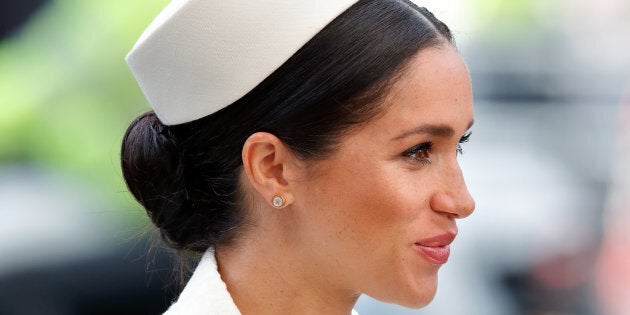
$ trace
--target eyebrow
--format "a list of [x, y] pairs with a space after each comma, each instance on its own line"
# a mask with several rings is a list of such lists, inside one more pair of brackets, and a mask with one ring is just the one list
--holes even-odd
[[[399, 135], [393, 138], [392, 140], [399, 140], [412, 135], [419, 134], [427, 134], [439, 137], [443, 137], [445, 138], [450, 137], [454, 134], [454, 130], [451, 126], [447, 125], [424, 124], [419, 126], [412, 129], [407, 130], [403, 132]], [[474, 123], [473, 119], [468, 125], [467, 130], [471, 128]]]

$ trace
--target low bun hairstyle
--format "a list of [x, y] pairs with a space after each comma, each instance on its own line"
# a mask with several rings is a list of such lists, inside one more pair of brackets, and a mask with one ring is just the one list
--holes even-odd
[[[223, 211], [231, 206], [230, 201], [224, 190], [216, 186], [221, 180], [208, 178], [209, 175], [220, 173], [222, 166], [210, 164], [203, 168], [204, 176], [198, 178], [186, 170], [186, 166], [203, 161], [196, 159], [188, 154], [186, 141], [180, 141], [170, 127], [164, 126], [153, 112], [147, 112], [136, 119], [127, 130], [123, 142], [122, 162], [125, 180], [133, 195], [146, 210], [153, 223], [159, 228], [163, 240], [170, 246], [176, 249], [184, 249], [199, 252], [203, 251], [211, 245], [221, 242], [221, 237], [226, 237], [230, 226], [236, 225], [239, 217], [235, 211]], [[210, 188], [210, 193], [204, 193], [202, 188]], [[233, 183], [226, 183], [231, 188]], [[237, 179], [231, 179], [235, 184]], [[207, 156], [200, 159], [207, 160]], [[199, 182], [206, 179], [206, 183]]]
[[132, 122], [123, 139], [121, 157], [123, 174], [129, 189], [158, 228], [164, 241], [175, 249], [202, 252], [212, 246], [230, 243], [246, 223], [246, 207], [239, 183], [242, 164], [241, 151], [245, 140], [256, 131], [273, 133], [299, 157], [308, 161], [323, 159], [334, 149], [343, 134], [352, 127], [369, 121], [384, 111], [386, 105], [382, 102], [393, 82], [404, 73], [405, 66], [411, 58], [423, 49], [453, 44], [452, 36], [447, 26], [438, 20], [428, 11], [407, 0], [361, 0], [340, 15], [307, 43], [278, 69], [251, 91], [236, 102], [213, 114], [195, 121], [179, 125], [164, 126], [153, 112], [145, 113]]

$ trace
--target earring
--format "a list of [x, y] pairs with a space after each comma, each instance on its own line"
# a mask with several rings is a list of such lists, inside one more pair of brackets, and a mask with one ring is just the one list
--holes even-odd
[[281, 196], [277, 195], [272, 199], [272, 203], [276, 208], [280, 208], [283, 207], [285, 203], [285, 199]]

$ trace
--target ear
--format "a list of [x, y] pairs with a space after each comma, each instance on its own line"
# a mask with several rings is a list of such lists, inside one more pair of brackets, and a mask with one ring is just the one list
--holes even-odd
[[[296, 158], [284, 143], [272, 134], [264, 132], [258, 132], [251, 135], [244, 144], [242, 152], [243, 165], [246, 176], [253, 187], [270, 207], [281, 208], [293, 203], [293, 195], [289, 184], [292, 174], [290, 174], [294, 168]], [[273, 201], [276, 196], [281, 197], [284, 201], [282, 206], [275, 206]]]

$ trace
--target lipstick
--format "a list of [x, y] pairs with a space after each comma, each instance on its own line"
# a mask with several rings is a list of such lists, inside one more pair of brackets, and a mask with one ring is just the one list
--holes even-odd
[[451, 232], [443, 234], [424, 239], [414, 244], [415, 247], [418, 252], [424, 259], [433, 264], [440, 265], [444, 264], [447, 262], [450, 255], [450, 245], [453, 241], [456, 235], [456, 232]]

